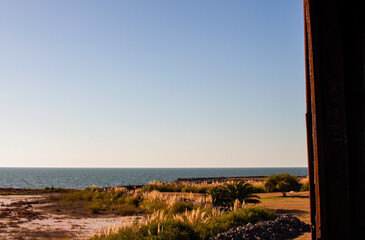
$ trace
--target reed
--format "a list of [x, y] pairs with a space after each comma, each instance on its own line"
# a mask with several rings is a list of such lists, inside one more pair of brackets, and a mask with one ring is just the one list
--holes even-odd
[[224, 212], [217, 209], [206, 209], [200, 208], [178, 214], [169, 214], [164, 211], [157, 211], [139, 220], [127, 220], [122, 224], [100, 229], [92, 238], [93, 240], [110, 239], [157, 239], [206, 239], [220, 232], [226, 231], [231, 228], [246, 224], [250, 222], [254, 223], [261, 220], [266, 220], [274, 218], [274, 211], [258, 207], [250, 208], [236, 209], [236, 211], [228, 212]]

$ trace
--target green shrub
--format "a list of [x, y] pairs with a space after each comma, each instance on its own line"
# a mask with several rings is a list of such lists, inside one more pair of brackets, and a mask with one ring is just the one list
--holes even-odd
[[226, 206], [230, 201], [231, 200], [227, 199], [227, 196], [226, 196], [224, 187], [218, 186], [217, 186], [209, 189], [207, 193], [211, 196], [213, 205], [216, 206]]
[[265, 190], [268, 192], [281, 192], [285, 197], [287, 192], [292, 191], [299, 191], [301, 188], [301, 184], [296, 176], [293, 176], [289, 174], [281, 174], [277, 175], [272, 175], [268, 177], [264, 185]]
[[140, 204], [141, 207], [147, 208], [151, 212], [159, 210], [163, 210], [167, 208], [167, 204], [165, 202], [157, 200], [158, 199], [146, 199], [148, 200], [143, 200]]
[[302, 187], [301, 187], [300, 191], [309, 191], [309, 182], [304, 182], [306, 183], [302, 183]]
[[258, 200], [259, 196], [252, 194], [255, 191], [252, 185], [242, 180], [240, 181], [235, 181], [231, 183], [226, 183], [222, 186], [217, 186], [212, 188], [208, 190], [208, 194], [212, 197], [213, 205], [218, 206], [224, 206], [228, 207], [233, 206], [234, 202], [238, 200], [242, 203], [259, 203], [260, 201]]
[[145, 191], [154, 191], [154, 190], [162, 192], [181, 192], [181, 189], [184, 187], [181, 185], [170, 183], [151, 183], [147, 185], [142, 187], [142, 190]]
[[142, 191], [150, 191], [169, 192], [183, 192], [202, 193], [206, 193], [207, 191], [210, 187], [203, 185], [196, 184], [182, 183], [178, 184], [174, 183], [151, 183], [142, 187]]
[[253, 208], [245, 208], [238, 211], [228, 212], [221, 215], [210, 216], [210, 218], [206, 221], [200, 221], [193, 223], [186, 221], [176, 220], [171, 217], [160, 221], [154, 220], [146, 224], [141, 224], [139, 225], [136, 223], [130, 227], [122, 228], [116, 233], [103, 237], [93, 237], [92, 240], [128, 240], [132, 239], [159, 240], [201, 240], [206, 239], [219, 233], [224, 232], [232, 228], [246, 224], [250, 222], [255, 223], [259, 221], [263, 221], [273, 219], [275, 216], [275, 211], [259, 207], [255, 207]]
[[266, 209], [262, 207], [253, 207], [251, 208], [244, 208], [237, 211], [233, 211], [225, 214], [210, 218], [208, 222], [204, 226], [203, 224], [195, 226], [195, 231], [199, 233], [199, 239], [206, 239], [210, 237], [226, 231], [233, 228], [244, 225], [248, 223], [255, 223], [259, 221], [263, 221], [270, 220], [275, 218], [275, 210]]
[[188, 203], [180, 201], [176, 201], [171, 207], [170, 206], [169, 213], [174, 214], [182, 213], [186, 211], [190, 211], [195, 208], [195, 205], [193, 203], [189, 202]]
[[100, 211], [105, 210], [105, 206], [101, 203], [103, 202], [97, 201], [99, 202], [96, 201], [92, 202], [91, 202], [87, 204], [87, 209], [90, 213], [95, 214], [101, 213], [100, 212]]
[[111, 207], [111, 210], [112, 212], [122, 216], [130, 216], [143, 213], [146, 211], [143, 209], [141, 209], [131, 205], [115, 205]]
[[[164, 221], [160, 223], [156, 221], [152, 223], [148, 226], [148, 230], [150, 230], [151, 236], [150, 236], [145, 239], [167, 240], [183, 240], [198, 239], [192, 225], [188, 223], [177, 220], [170, 219]], [[147, 234], [149, 234], [148, 232], [147, 230]]]
[[[64, 193], [62, 196], [62, 198], [72, 203], [76, 204], [80, 204], [85, 206], [88, 212], [95, 214], [97, 214], [103, 211], [109, 211], [121, 215], [133, 215], [143, 213], [147, 210], [143, 207], [140, 207], [140, 204], [143, 200], [142, 196], [137, 194], [132, 196], [125, 193], [120, 192], [111, 190], [106, 190], [91, 188], [85, 188], [87, 189]], [[154, 204], [157, 205], [157, 203]]]

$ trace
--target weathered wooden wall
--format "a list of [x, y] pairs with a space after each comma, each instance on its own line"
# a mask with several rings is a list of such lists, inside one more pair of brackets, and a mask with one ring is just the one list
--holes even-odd
[[365, 60], [365, 27], [365, 14], [364, 1], [304, 0], [306, 64], [307, 98], [307, 116], [308, 154], [311, 200], [312, 239], [351, 239], [355, 240], [365, 239], [365, 83]]

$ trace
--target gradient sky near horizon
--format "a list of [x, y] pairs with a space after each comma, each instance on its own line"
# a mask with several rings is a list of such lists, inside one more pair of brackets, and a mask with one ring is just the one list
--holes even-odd
[[305, 91], [304, 47], [302, 2], [290, 0], [268, 1], [234, 0], [230, 1], [200, 0], [168, 1], [163, 0], [117, 1], [40, 1], [32, 0], [24, 1], [2, 0], [0, 7], [0, 167], [297, 167], [306, 166]]

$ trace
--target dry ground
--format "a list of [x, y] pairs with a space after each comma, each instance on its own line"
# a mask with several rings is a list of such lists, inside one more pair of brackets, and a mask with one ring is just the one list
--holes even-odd
[[62, 239], [66, 238], [75, 239], [83, 239], [89, 237], [102, 227], [107, 227], [111, 225], [123, 225], [127, 217], [123, 217], [107, 214], [100, 215], [96, 214], [90, 214], [81, 207], [76, 205], [70, 205], [66, 208], [60, 206], [59, 201], [52, 201], [55, 195], [43, 194], [39, 195], [0, 195], [0, 239]]

